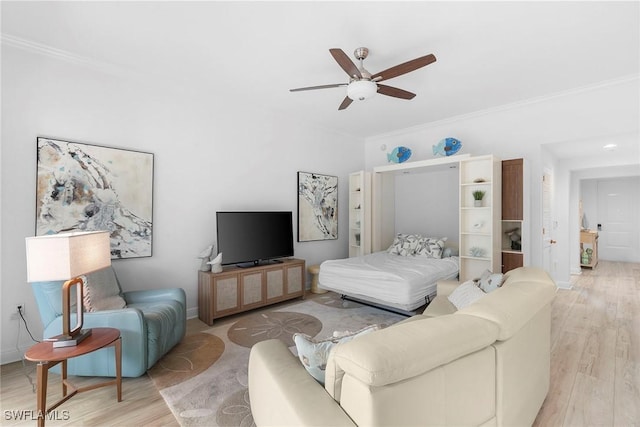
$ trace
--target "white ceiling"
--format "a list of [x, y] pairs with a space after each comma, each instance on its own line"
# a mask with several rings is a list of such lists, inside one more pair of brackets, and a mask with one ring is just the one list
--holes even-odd
[[[160, 79], [218, 97], [236, 105], [240, 102], [275, 109], [298, 120], [305, 120], [355, 136], [366, 137], [580, 87], [639, 74], [640, 54], [640, 3], [636, 1], [620, 2], [454, 2], [111, 2], [1, 2], [3, 39], [92, 65]], [[411, 102], [379, 95], [362, 103], [354, 103], [345, 111], [336, 110], [347, 92], [345, 88], [289, 93], [289, 88], [347, 82], [348, 78], [329, 54], [329, 48], [340, 47], [350, 56], [359, 45], [371, 49], [364, 66], [372, 73], [433, 52], [438, 62], [385, 83], [418, 94]]]

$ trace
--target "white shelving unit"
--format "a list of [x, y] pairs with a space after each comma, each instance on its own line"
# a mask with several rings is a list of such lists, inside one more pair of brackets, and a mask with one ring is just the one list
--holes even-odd
[[370, 172], [361, 171], [349, 174], [349, 257], [362, 256], [371, 252], [371, 176]]
[[[486, 155], [460, 160], [460, 189], [459, 193], [460, 203], [459, 223], [460, 277], [461, 282], [479, 277], [486, 269], [496, 272], [501, 272], [501, 161], [493, 155]], [[477, 190], [486, 192], [482, 201], [482, 206], [475, 206], [472, 193]]]

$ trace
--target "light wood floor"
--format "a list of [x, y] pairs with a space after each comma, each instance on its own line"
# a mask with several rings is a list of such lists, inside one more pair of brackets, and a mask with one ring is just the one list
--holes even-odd
[[551, 383], [549, 393], [533, 426], [640, 426], [640, 264], [601, 261], [594, 270], [584, 269], [582, 275], [573, 277], [573, 290], [559, 290], [553, 305], [551, 339]]
[[[640, 426], [640, 264], [605, 262], [601, 261], [594, 270], [584, 269], [582, 275], [573, 277], [573, 290], [559, 290], [553, 305], [552, 322], [551, 386], [549, 394], [534, 424], [538, 427], [555, 426]], [[48, 426], [76, 425], [93, 426], [107, 425], [134, 426], [178, 426], [177, 422], [147, 375], [137, 378], [123, 380], [123, 402], [116, 403], [114, 387], [102, 388], [78, 395], [58, 408], [59, 419], [68, 416], [67, 420], [46, 421]], [[35, 381], [33, 365], [29, 364], [25, 370], [20, 362], [0, 366], [0, 425], [35, 425], [27, 411], [35, 411], [35, 394], [26, 373]], [[61, 391], [59, 377], [51, 373], [48, 397], [49, 403], [60, 397]], [[207, 328], [205, 324], [196, 319], [188, 320], [188, 332], [194, 332]], [[27, 418], [20, 421], [10, 419], [12, 412], [23, 411]], [[88, 383], [93, 379], [78, 378], [80, 383]]]

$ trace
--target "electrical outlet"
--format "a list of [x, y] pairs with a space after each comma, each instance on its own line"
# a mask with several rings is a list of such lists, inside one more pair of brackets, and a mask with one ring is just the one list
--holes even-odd
[[25, 304], [23, 303], [19, 303], [14, 306], [14, 310], [11, 315], [11, 319], [20, 319], [20, 318], [19, 308], [23, 316], [25, 315]]

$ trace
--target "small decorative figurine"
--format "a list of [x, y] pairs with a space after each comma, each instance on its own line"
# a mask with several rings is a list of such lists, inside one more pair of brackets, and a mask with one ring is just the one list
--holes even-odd
[[211, 269], [212, 273], [219, 273], [223, 271], [222, 264], [222, 253], [219, 253], [217, 256], [207, 263], [211, 265]]
[[394, 148], [391, 153], [387, 153], [388, 162], [393, 163], [402, 163], [406, 161], [410, 158], [412, 153], [410, 149], [406, 147], [402, 146], [397, 146], [399, 147]]
[[482, 248], [476, 246], [469, 248], [469, 254], [473, 257], [483, 257], [485, 253], [485, 250]]
[[203, 271], [210, 271], [211, 267], [208, 263], [213, 252], [214, 245], [210, 245], [204, 250], [199, 254], [197, 258], [201, 259], [201, 263], [200, 270]]
[[510, 241], [510, 246], [512, 250], [521, 250], [521, 237], [519, 232], [520, 228], [516, 227], [516, 228], [509, 230], [505, 231], [505, 233], [509, 239]]
[[445, 138], [440, 141], [437, 145], [433, 145], [433, 154], [443, 156], [450, 156], [456, 154], [462, 147], [462, 143], [458, 140], [454, 138]]

